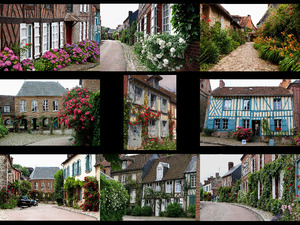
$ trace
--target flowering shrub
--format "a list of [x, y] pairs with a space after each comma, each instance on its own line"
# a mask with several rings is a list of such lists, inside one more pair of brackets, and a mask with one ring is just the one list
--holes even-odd
[[2, 123], [2, 119], [0, 116], [0, 138], [6, 136], [8, 134], [8, 130]]
[[77, 64], [83, 63], [88, 60], [87, 59], [89, 55], [88, 53], [83, 52], [81, 48], [79, 48], [77, 44], [73, 43], [75, 44], [69, 45], [71, 44], [65, 44], [64, 49], [69, 55], [71, 60], [71, 63], [74, 64], [76, 63]]
[[126, 206], [129, 199], [129, 196], [127, 191], [123, 185], [118, 182], [114, 180], [108, 180], [102, 175], [100, 175], [100, 214], [101, 221], [122, 221], [123, 217], [126, 213]]
[[78, 43], [77, 42], [79, 49], [80, 47], [85, 54], [86, 52], [87, 60], [87, 61], [91, 62], [95, 62], [99, 60], [100, 58], [100, 43], [95, 42], [97, 41], [92, 40], [86, 41], [84, 40]]
[[182, 66], [184, 62], [184, 54], [187, 47], [186, 41], [182, 37], [181, 35], [177, 35], [163, 34], [157, 33], [159, 34], [151, 35], [145, 34], [144, 36], [139, 38], [138, 42], [135, 43], [135, 51], [140, 58], [141, 62], [145, 64], [151, 71], [172, 71], [179, 70]]
[[234, 137], [239, 141], [244, 140], [242, 139], [246, 139], [246, 141], [252, 141], [253, 133], [252, 129], [250, 128], [248, 128], [238, 127], [236, 131], [233, 133], [233, 137]]
[[69, 55], [65, 50], [61, 49], [52, 49], [49, 51], [45, 52], [45, 53], [41, 58], [42, 63], [45, 65], [45, 70], [48, 71], [55, 71], [59, 70], [63, 67], [70, 64], [71, 60], [69, 57]]
[[151, 135], [151, 137], [144, 139], [143, 144], [145, 150], [176, 150], [176, 141], [172, 142], [167, 136], [163, 141], [159, 141], [157, 137], [152, 137]]
[[99, 209], [99, 199], [100, 197], [98, 189], [98, 183], [95, 177], [85, 177], [84, 180], [85, 181], [84, 188], [84, 202], [81, 207], [85, 211], [98, 211]]
[[296, 146], [300, 146], [300, 133], [299, 133], [295, 136], [294, 137], [294, 143]]
[[62, 118], [60, 125], [63, 121], [67, 127], [75, 129], [75, 143], [73, 144], [79, 145], [83, 145], [88, 146], [92, 144], [93, 138], [93, 128], [92, 124], [94, 120], [94, 116], [91, 114], [91, 110], [92, 106], [89, 101], [90, 93], [85, 89], [79, 88], [81, 87], [76, 87], [69, 91], [65, 94], [63, 94], [62, 99], [63, 101], [62, 106], [63, 108], [59, 110], [58, 116]]
[[168, 111], [169, 126], [169, 134], [170, 140], [173, 140], [174, 136], [173, 130], [174, 128], [175, 122], [176, 121], [172, 120], [172, 116], [173, 116], [171, 112], [172, 111]]
[[15, 55], [13, 51], [7, 47], [6, 47], [3, 49], [5, 50], [0, 53], [0, 71], [21, 71], [23, 70], [21, 65], [19, 62], [19, 57]]
[[33, 64], [30, 59], [25, 59], [21, 62], [22, 70], [25, 71], [34, 71], [35, 69], [33, 65]]
[[0, 205], [8, 202], [9, 196], [9, 191], [5, 188], [7, 187], [2, 187], [4, 188], [0, 189]]

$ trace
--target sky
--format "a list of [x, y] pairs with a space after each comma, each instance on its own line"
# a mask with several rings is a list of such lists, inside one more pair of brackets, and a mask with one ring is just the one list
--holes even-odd
[[[25, 80], [23, 79], [10, 79], [12, 80], [5, 79], [1, 79], [0, 82], [0, 95], [11, 95], [16, 96], [19, 91], [21, 87]], [[55, 79], [49, 80], [43, 79], [39, 80], [35, 79], [26, 79], [26, 81], [52, 81], [56, 82], [58, 81], [64, 88], [68, 88], [70, 89], [74, 87], [79, 86], [79, 79]]]
[[221, 4], [231, 15], [235, 15], [244, 16], [250, 15], [254, 25], [257, 27], [257, 24], [268, 9], [268, 4]]
[[123, 21], [128, 17], [129, 13], [129, 11], [135, 12], [138, 8], [138, 4], [100, 4], [101, 25], [101, 26], [108, 27], [112, 29], [116, 29], [118, 25], [123, 25]]
[[62, 168], [61, 164], [67, 159], [67, 154], [12, 154], [9, 156], [13, 157], [13, 164], [19, 164], [22, 166], [35, 168], [36, 166], [39, 167], [58, 167]]
[[220, 176], [223, 176], [228, 170], [228, 162], [233, 162], [234, 166], [240, 164], [241, 162], [240, 160], [242, 156], [242, 154], [201, 154], [200, 157], [200, 180], [202, 184], [204, 184], [204, 180], [211, 176], [215, 177], [215, 175], [218, 171]]
[[[225, 87], [233, 87], [244, 86], [248, 87], [253, 86], [279, 86], [279, 85], [282, 81], [282, 79], [223, 79], [223, 80], [225, 83]], [[210, 82], [212, 90], [213, 90], [220, 86], [219, 85], [220, 79], [210, 79]], [[296, 79], [292, 79], [291, 82], [294, 82], [295, 80]]]
[[176, 75], [159, 75], [163, 77], [163, 80], [159, 81], [159, 85], [166, 89], [171, 91], [177, 93], [176, 90]]

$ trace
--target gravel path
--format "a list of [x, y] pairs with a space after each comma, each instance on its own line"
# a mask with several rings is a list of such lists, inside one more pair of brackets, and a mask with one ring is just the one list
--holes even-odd
[[273, 64], [270, 62], [266, 60], [259, 58], [259, 51], [254, 48], [254, 42], [246, 42], [245, 44], [240, 46], [236, 49], [227, 55], [223, 58], [215, 65], [209, 70], [212, 71], [278, 71], [279, 69], [278, 65]]
[[100, 46], [100, 71], [126, 71], [126, 65], [124, 52], [121, 45], [119, 41], [113, 40], [102, 40]]

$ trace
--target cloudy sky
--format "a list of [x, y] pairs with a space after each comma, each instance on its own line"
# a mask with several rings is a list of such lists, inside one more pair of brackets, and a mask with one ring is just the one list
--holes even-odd
[[267, 10], [268, 8], [268, 4], [221, 4], [231, 15], [235, 15], [244, 16], [250, 15], [254, 25], [257, 27], [257, 24]]
[[166, 89], [171, 91], [177, 93], [176, 90], [176, 75], [161, 75], [163, 78], [164, 79], [159, 82], [159, 85]]
[[[11, 80], [5, 79], [1, 79], [0, 82], [0, 95], [17, 95], [21, 87], [25, 80], [23, 79], [9, 79]], [[51, 81], [56, 82], [58, 81], [64, 88], [68, 88], [70, 89], [74, 87], [79, 86], [79, 79], [59, 79], [61, 80], [54, 79], [50, 80], [42, 79], [40, 80], [28, 79], [25, 81]]]
[[38, 167], [58, 167], [62, 168], [61, 163], [65, 161], [67, 158], [67, 154], [11, 154], [11, 155], [13, 158], [13, 164], [19, 164], [26, 167], [31, 167], [33, 168]]
[[[223, 80], [225, 83], [225, 87], [233, 87], [244, 86], [248, 87], [253, 86], [279, 86], [279, 85], [282, 81], [282, 79], [223, 79]], [[211, 87], [213, 91], [215, 89], [220, 86], [219, 85], [220, 79], [210, 79]], [[292, 79], [291, 82], [294, 82], [295, 80], [296, 79]]]
[[201, 154], [200, 157], [200, 179], [202, 184], [204, 184], [204, 180], [211, 176], [215, 177], [215, 175], [218, 171], [220, 176], [223, 176], [228, 170], [228, 162], [233, 162], [234, 166], [240, 164], [241, 162], [240, 160], [242, 156], [242, 154]]
[[138, 4], [100, 4], [101, 25], [101, 26], [108, 27], [112, 29], [116, 29], [118, 25], [123, 25], [123, 21], [128, 17], [129, 13], [129, 11], [135, 12], [138, 8]]

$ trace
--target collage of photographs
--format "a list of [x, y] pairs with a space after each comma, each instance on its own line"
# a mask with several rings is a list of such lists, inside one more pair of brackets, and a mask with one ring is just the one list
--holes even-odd
[[11, 75], [0, 78], [0, 148], [3, 154], [0, 154], [0, 221], [42, 221], [46, 222], [77, 221], [170, 221], [174, 222], [197, 221], [300, 221], [300, 155], [297, 150], [300, 146], [300, 72], [300, 4], [254, 4], [223, 4], [199, 2], [183, 3], [111, 3], [103, 1], [91, 4], [0, 4], [0, 71]]

